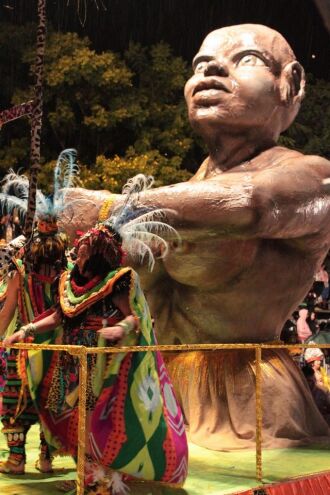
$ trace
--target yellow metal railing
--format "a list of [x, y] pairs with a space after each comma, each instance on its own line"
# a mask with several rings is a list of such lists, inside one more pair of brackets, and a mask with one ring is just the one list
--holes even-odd
[[134, 352], [157, 351], [165, 352], [172, 351], [179, 351], [181, 352], [207, 350], [242, 350], [255, 349], [256, 371], [256, 380], [255, 384], [256, 388], [256, 480], [262, 482], [263, 478], [262, 459], [262, 381], [261, 369], [262, 349], [275, 349], [284, 348], [288, 349], [307, 348], [325, 348], [330, 349], [330, 344], [296, 344], [292, 345], [280, 344], [193, 344], [171, 345], [134, 346], [128, 347], [96, 347], [89, 348], [84, 346], [62, 345], [52, 345], [20, 343], [10, 346], [21, 350], [42, 350], [65, 351], [79, 358], [79, 412], [78, 445], [77, 472], [77, 495], [84, 495], [84, 482], [86, 438], [85, 434], [86, 428], [86, 399], [88, 371], [87, 366], [87, 354], [111, 353], [110, 354]]

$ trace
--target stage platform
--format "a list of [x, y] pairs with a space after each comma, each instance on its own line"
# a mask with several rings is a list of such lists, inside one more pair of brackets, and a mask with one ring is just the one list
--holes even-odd
[[[219, 452], [210, 451], [190, 444], [189, 476], [183, 489], [177, 490], [166, 487], [153, 486], [147, 483], [131, 486], [131, 495], [212, 495], [235, 494], [246, 491], [259, 485], [255, 480], [255, 451]], [[28, 434], [28, 462], [26, 476], [10, 476], [0, 474], [0, 493], [7, 495], [59, 495], [64, 492], [59, 491], [56, 486], [60, 480], [69, 479], [75, 479], [75, 470], [73, 461], [69, 458], [57, 458], [54, 462], [55, 472], [50, 477], [40, 474], [34, 467], [34, 462], [38, 455], [38, 430], [35, 426]], [[264, 483], [274, 483], [290, 478], [330, 470], [330, 449], [315, 448], [304, 448], [265, 450], [263, 454]], [[4, 436], [0, 433], [0, 458], [5, 459], [7, 455]], [[300, 495], [311, 495], [303, 493], [296, 492]]]

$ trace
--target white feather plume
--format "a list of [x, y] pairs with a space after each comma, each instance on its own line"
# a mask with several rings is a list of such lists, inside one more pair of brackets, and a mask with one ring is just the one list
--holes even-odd
[[75, 185], [79, 172], [79, 166], [76, 162], [77, 156], [77, 151], [74, 149], [65, 149], [60, 153], [54, 171], [54, 191], [53, 200], [55, 213], [58, 213], [62, 211], [66, 202], [67, 190]]
[[135, 260], [142, 264], [147, 259], [150, 272], [153, 268], [155, 263], [155, 254], [160, 258], [164, 258], [167, 254], [169, 250], [167, 239], [174, 239], [180, 242], [180, 237], [177, 231], [165, 221], [167, 218], [176, 214], [175, 210], [147, 207], [139, 203], [140, 194], [148, 189], [153, 185], [154, 181], [153, 176], [146, 176], [141, 173], [127, 181], [122, 191], [125, 198], [123, 204], [116, 208], [108, 221], [121, 236], [124, 250]]
[[27, 201], [19, 198], [9, 196], [3, 193], [0, 193], [0, 216], [8, 215], [12, 214], [15, 209], [17, 213], [21, 222], [24, 222], [27, 209]]
[[127, 201], [131, 195], [135, 195], [133, 199], [137, 199], [139, 194], [144, 191], [151, 188], [154, 183], [154, 178], [151, 176], [147, 176], [143, 174], [137, 174], [137, 175], [129, 179], [123, 187], [122, 190], [122, 194], [126, 196]]
[[[66, 202], [66, 195], [68, 188], [73, 186], [79, 172], [79, 168], [76, 162], [76, 150], [72, 149], [66, 149], [60, 153], [54, 172], [54, 192], [53, 196], [46, 196], [38, 189], [36, 195], [36, 218], [39, 219], [47, 217], [57, 217], [62, 210], [68, 205]], [[27, 209], [29, 190], [29, 179], [24, 175], [20, 175], [16, 173], [11, 169], [2, 181], [0, 197], [0, 214], [4, 215], [13, 213], [15, 208], [22, 223], [24, 222]]]
[[2, 185], [1, 189], [2, 193], [12, 195], [24, 200], [28, 200], [29, 188], [29, 181], [27, 176], [15, 173], [13, 169], [10, 169], [8, 173], [1, 181]]

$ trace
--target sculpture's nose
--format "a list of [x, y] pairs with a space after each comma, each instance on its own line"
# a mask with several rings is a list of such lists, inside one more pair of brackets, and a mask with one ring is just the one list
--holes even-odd
[[208, 62], [206, 67], [204, 71], [204, 75], [207, 76], [220, 76], [225, 77], [229, 75], [228, 69], [225, 64], [220, 61], [216, 60], [212, 60]]

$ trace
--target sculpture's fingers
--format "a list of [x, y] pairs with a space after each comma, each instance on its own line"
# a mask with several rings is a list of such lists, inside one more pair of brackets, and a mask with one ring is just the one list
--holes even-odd
[[324, 179], [322, 182], [321, 190], [323, 193], [330, 194], [330, 178], [326, 178], [328, 179]]

